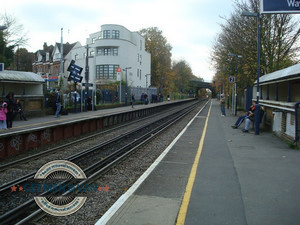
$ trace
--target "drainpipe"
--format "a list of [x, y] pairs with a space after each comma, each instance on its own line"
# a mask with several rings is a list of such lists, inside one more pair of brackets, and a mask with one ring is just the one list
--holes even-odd
[[295, 138], [294, 143], [295, 141], [296, 145], [299, 140], [299, 134], [298, 134], [300, 131], [300, 129], [298, 125], [298, 119], [299, 121], [298, 115], [298, 111], [300, 102], [297, 102], [295, 105]]

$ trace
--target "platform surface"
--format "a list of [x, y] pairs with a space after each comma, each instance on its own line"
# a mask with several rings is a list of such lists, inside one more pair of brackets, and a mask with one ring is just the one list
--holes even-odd
[[[254, 135], [254, 131], [243, 133], [244, 124], [238, 129], [231, 128], [237, 118], [227, 111], [227, 117], [221, 117], [219, 104], [216, 100], [212, 100], [193, 121], [156, 161], [152, 166], [110, 209], [96, 224], [165, 225], [172, 225], [184, 218], [181, 224], [192, 225], [285, 225], [300, 225], [300, 151], [290, 149], [287, 144], [270, 133], [262, 132], [258, 135]], [[194, 179], [191, 175], [195, 177], [189, 198], [184, 195], [187, 191], [187, 183]], [[201, 151], [200, 158], [196, 166], [196, 174], [191, 173], [196, 155]], [[187, 210], [182, 212], [182, 202], [188, 202]], [[203, 146], [199, 144], [204, 131]], [[208, 115], [207, 125], [205, 130], [206, 115]]]
[[104, 109], [93, 111], [88, 111], [73, 113], [73, 112], [66, 115], [62, 115], [58, 118], [54, 117], [54, 111], [52, 115], [47, 115], [39, 117], [30, 117], [30, 115], [27, 115], [27, 121], [21, 120], [19, 119], [19, 115], [16, 116], [16, 120], [13, 121], [13, 124], [11, 129], [4, 130], [0, 130], [0, 137], [6, 135], [4, 136], [11, 134], [15, 134], [19, 132], [26, 132], [26, 130], [38, 129], [44, 127], [53, 126], [69, 122], [74, 121], [84, 120], [93, 117], [99, 117], [126, 112], [142, 109], [154, 107], [159, 106], [165, 104], [170, 104], [186, 100], [175, 100], [171, 101], [166, 101], [158, 103], [154, 103], [146, 105], [135, 105], [133, 109], [131, 106], [127, 106], [112, 108]]

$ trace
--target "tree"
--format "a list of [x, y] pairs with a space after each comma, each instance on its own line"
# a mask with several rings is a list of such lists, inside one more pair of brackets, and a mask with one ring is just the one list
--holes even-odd
[[34, 53], [29, 53], [27, 49], [25, 48], [20, 48], [16, 50], [14, 57], [14, 70], [21, 71], [28, 71], [26, 72], [32, 71], [32, 64], [34, 60]]
[[149, 28], [145, 28], [139, 31], [140, 34], [145, 38], [145, 42], [146, 50], [147, 51], [151, 53], [151, 84], [158, 87], [162, 88], [165, 84], [166, 80], [165, 78], [166, 74], [170, 72], [171, 64], [171, 56], [172, 56], [171, 52], [172, 48], [170, 44], [168, 43], [166, 38], [162, 35], [162, 31], [160, 30], [156, 27], [151, 27]]
[[176, 75], [175, 85], [179, 92], [180, 91], [188, 91], [190, 83], [190, 82], [195, 76], [193, 75], [191, 67], [190, 67], [186, 61], [182, 60], [177, 62], [176, 61], [174, 62], [173, 63], [172, 69]]
[[5, 68], [9, 68], [11, 63], [13, 62], [13, 56], [14, 56], [13, 52], [17, 45], [18, 46], [24, 46], [27, 44], [28, 40], [27, 35], [23, 32], [24, 30], [23, 25], [19, 24], [18, 23], [15, 17], [6, 13], [0, 15], [0, 24], [5, 26], [8, 28], [0, 32], [0, 61], [5, 63]]
[[[214, 66], [217, 72], [213, 80], [220, 82], [225, 79], [228, 80], [228, 73], [235, 76], [236, 59], [228, 56], [229, 53], [232, 53], [243, 56], [238, 62], [238, 92], [241, 92], [244, 87], [253, 85], [254, 80], [256, 79], [257, 65], [257, 22], [256, 18], [242, 16], [242, 11], [258, 12], [259, 0], [250, 0], [248, 4], [243, 1], [235, 0], [235, 10], [228, 19], [224, 17], [225, 23], [221, 25], [221, 31], [216, 38], [213, 48], [211, 58]], [[299, 44], [297, 44], [300, 35], [299, 22], [295, 22], [292, 15], [288, 14], [276, 14], [272, 15], [261, 15], [261, 74], [271, 73], [271, 72], [291, 66], [297, 62], [297, 52], [299, 52]], [[224, 83], [228, 86], [228, 82]]]

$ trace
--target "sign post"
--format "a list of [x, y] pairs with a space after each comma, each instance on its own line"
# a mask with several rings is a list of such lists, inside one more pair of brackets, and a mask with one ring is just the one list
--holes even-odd
[[116, 68], [117, 74], [117, 81], [120, 81], [120, 92], [119, 103], [121, 103], [121, 68], [119, 67]]

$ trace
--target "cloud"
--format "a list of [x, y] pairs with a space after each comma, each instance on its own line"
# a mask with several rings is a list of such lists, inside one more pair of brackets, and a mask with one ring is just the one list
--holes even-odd
[[100, 26], [104, 24], [118, 24], [123, 26], [132, 31], [137, 31], [141, 29], [155, 26], [162, 30], [164, 35], [173, 48], [172, 53], [174, 58], [184, 59], [190, 64], [195, 75], [206, 76], [208, 80], [213, 77], [213, 72], [210, 68], [209, 58], [210, 50], [213, 41], [219, 29], [218, 23], [222, 21], [220, 16], [229, 15], [231, 8], [230, 0], [219, 1], [213, 0], [145, 0], [109, 0], [111, 1], [87, 0], [81, 2], [70, 0], [53, 0], [49, 2], [37, 0], [16, 0], [1, 3], [1, 7], [0, 12], [6, 11], [14, 14], [20, 23], [24, 25], [25, 30], [29, 30], [30, 46], [28, 51], [35, 51], [42, 48], [43, 43], [46, 42], [50, 45], [60, 41], [60, 32], [63, 27], [64, 41], [72, 43], [79, 40], [84, 46], [89, 35], [100, 30]]

